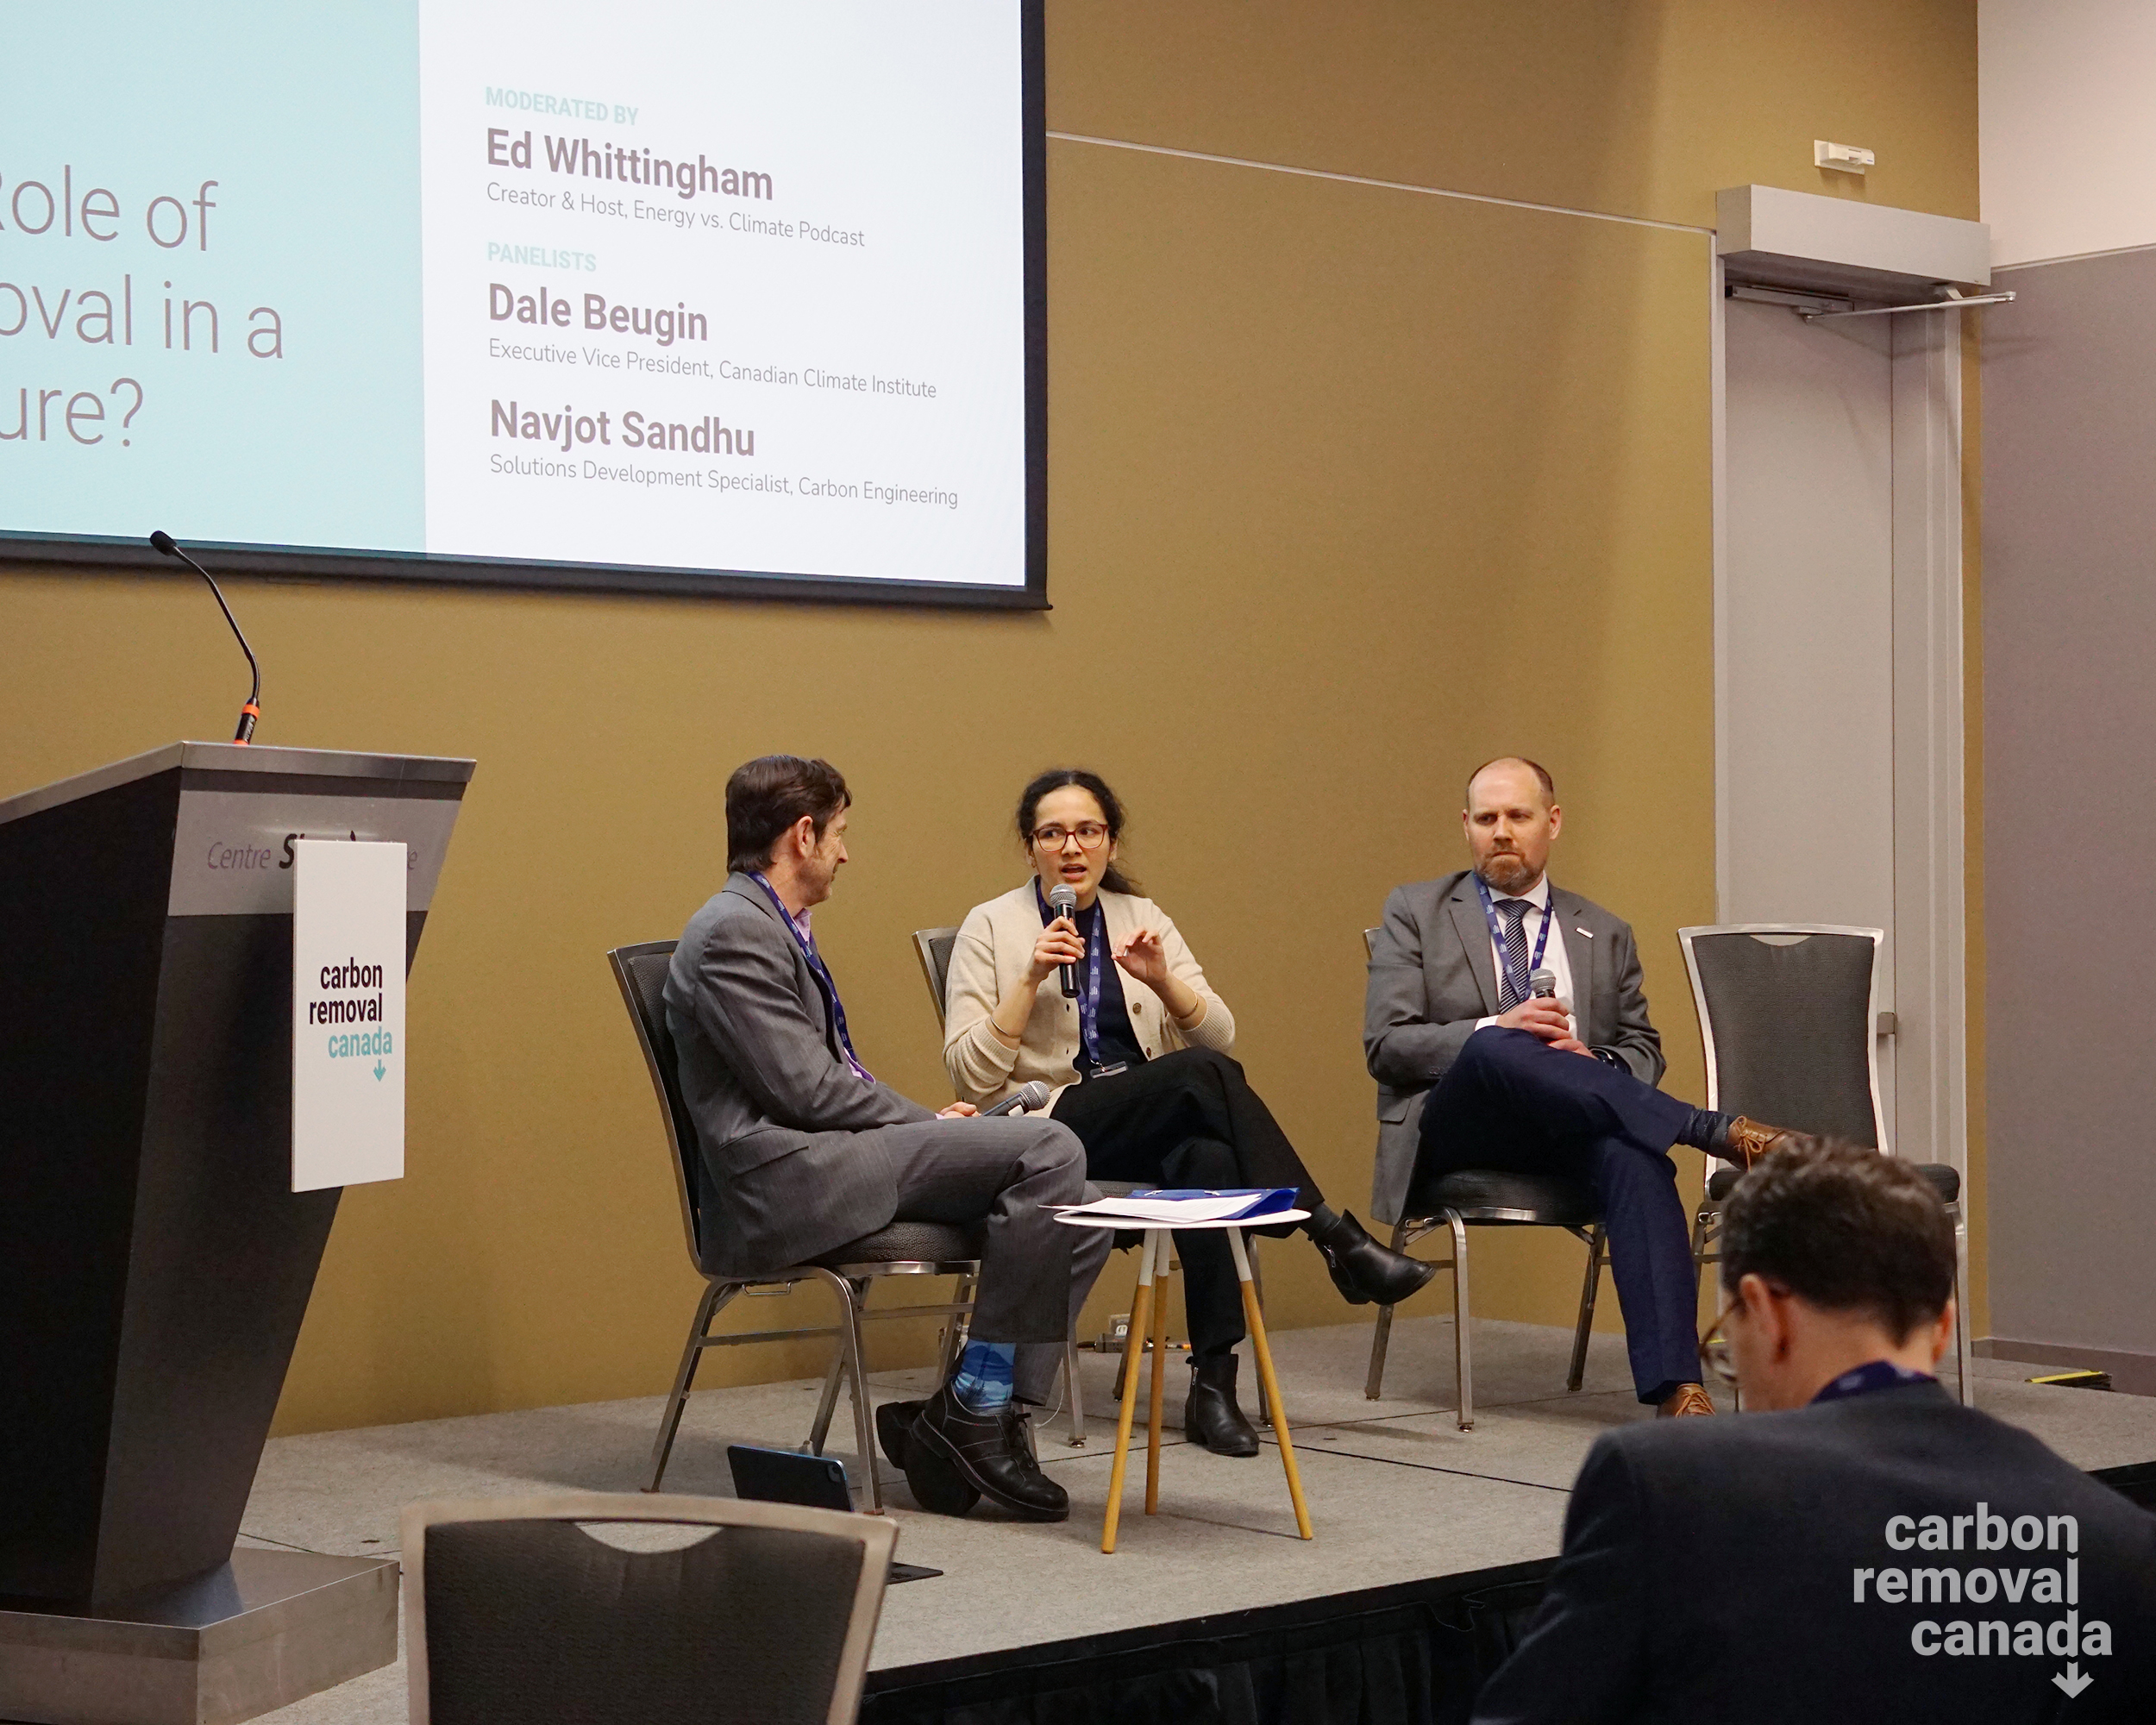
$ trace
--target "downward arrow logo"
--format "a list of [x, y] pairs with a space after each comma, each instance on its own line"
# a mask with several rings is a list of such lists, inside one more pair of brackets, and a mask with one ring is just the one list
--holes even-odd
[[2077, 1661], [2071, 1659], [2065, 1673], [2053, 1675], [2050, 1680], [2070, 1697], [2075, 1697], [2093, 1682], [2093, 1675], [2081, 1673]]
[[385, 1069], [382, 1062], [379, 1058], [373, 1070], [373, 1075], [379, 1081], [384, 1078]]

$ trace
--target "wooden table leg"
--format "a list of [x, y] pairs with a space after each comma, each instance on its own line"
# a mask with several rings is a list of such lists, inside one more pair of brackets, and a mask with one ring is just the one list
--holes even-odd
[[1313, 1535], [1300, 1484], [1288, 1423], [1277, 1383], [1261, 1312], [1253, 1288], [1248, 1257], [1240, 1228], [1224, 1229], [1229, 1241], [1239, 1280], [1247, 1327], [1257, 1361], [1261, 1382], [1270, 1405], [1273, 1431], [1280, 1451], [1300, 1538], [1310, 1540]]
[[1163, 1407], [1168, 1268], [1169, 1260], [1169, 1233], [1164, 1229], [1148, 1234], [1147, 1249], [1154, 1255], [1155, 1276], [1151, 1335], [1153, 1355], [1150, 1392], [1147, 1472], [1145, 1514], [1157, 1515]]
[[1104, 1554], [1114, 1552], [1131, 1439], [1136, 1408], [1141, 1352], [1150, 1314], [1153, 1295], [1151, 1243], [1149, 1236], [1141, 1256], [1138, 1281], [1126, 1338], [1123, 1374], [1124, 1382], [1101, 1546]]

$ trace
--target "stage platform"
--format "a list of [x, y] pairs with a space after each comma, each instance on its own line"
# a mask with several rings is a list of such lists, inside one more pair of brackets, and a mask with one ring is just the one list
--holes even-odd
[[[1052, 1527], [921, 1513], [887, 1466], [900, 1559], [947, 1572], [890, 1590], [874, 1651], [868, 1721], [943, 1717], [962, 1660], [1006, 1694], [1054, 1672], [1070, 1688], [1144, 1661], [1143, 1649], [1165, 1642], [1286, 1647], [1346, 1617], [1376, 1624], [1496, 1597], [1556, 1554], [1570, 1480], [1597, 1433], [1651, 1414], [1631, 1396], [1620, 1337], [1596, 1336], [1582, 1392], [1564, 1392], [1570, 1332], [1487, 1320], [1476, 1324], [1477, 1426], [1469, 1433], [1454, 1427], [1449, 1318], [1405, 1319], [1396, 1325], [1384, 1401], [1363, 1398], [1369, 1323], [1281, 1333], [1274, 1345], [1317, 1538], [1298, 1540], [1275, 1449], [1242, 1461], [1172, 1442], [1164, 1453], [1160, 1516], [1142, 1514], [1143, 1454], [1135, 1456], [1116, 1555], [1098, 1551], [1112, 1448], [1112, 1358], [1086, 1356], [1090, 1443], [1070, 1448], [1060, 1416], [1040, 1428], [1041, 1459], [1072, 1494], [1073, 1519]], [[352, 1556], [394, 1555], [402, 1506], [421, 1497], [636, 1489], [661, 1405], [654, 1397], [282, 1439], [269, 1444], [244, 1523], [245, 1542]], [[2156, 1398], [2028, 1385], [2040, 1367], [1978, 1359], [1977, 1405], [2039, 1435], [2071, 1462], [2092, 1471], [2156, 1464]], [[666, 1483], [670, 1491], [731, 1496], [723, 1449], [731, 1440], [792, 1446], [805, 1438], [818, 1385], [805, 1381], [699, 1393], [693, 1400]], [[266, 1716], [281, 1725], [392, 1725], [406, 1718], [402, 1662]], [[877, 1377], [879, 1397], [922, 1393], [919, 1373]], [[843, 1403], [832, 1439], [835, 1454], [851, 1430]]]

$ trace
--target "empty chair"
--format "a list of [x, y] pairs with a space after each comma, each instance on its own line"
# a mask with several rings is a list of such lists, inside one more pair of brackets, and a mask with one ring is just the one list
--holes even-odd
[[[1678, 930], [1706, 1053], [1708, 1107], [1818, 1135], [1844, 1138], [1890, 1153], [1878, 1076], [1877, 961], [1883, 929], [1789, 923], [1689, 926]], [[1961, 1296], [1967, 1239], [1958, 1170], [1946, 1164], [1916, 1164], [1946, 1206], [1957, 1233], [1956, 1359], [1959, 1399], [1970, 1400], [1969, 1320]], [[1734, 1168], [1714, 1171], [1694, 1225], [1694, 1256], [1702, 1267], [1718, 1261], [1722, 1201], [1740, 1176]]]
[[[413, 1725], [836, 1725], [856, 1719], [897, 1529], [888, 1520], [787, 1505], [684, 1497], [569, 1494], [513, 1499], [447, 1501], [412, 1504], [402, 1515], [403, 1596], [410, 1714]], [[596, 1537], [580, 1524], [622, 1524], [621, 1545]]]

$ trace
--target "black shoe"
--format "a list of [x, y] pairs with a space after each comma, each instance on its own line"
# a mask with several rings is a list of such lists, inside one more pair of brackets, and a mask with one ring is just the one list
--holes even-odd
[[938, 1456], [913, 1454], [908, 1439], [911, 1425], [927, 1404], [923, 1400], [884, 1402], [875, 1408], [874, 1421], [879, 1445], [886, 1458], [906, 1474], [908, 1485], [918, 1506], [931, 1512], [963, 1517], [975, 1507], [981, 1495]]
[[1351, 1213], [1343, 1213], [1329, 1230], [1313, 1239], [1324, 1257], [1335, 1287], [1350, 1304], [1396, 1305], [1423, 1288], [1435, 1275], [1438, 1266], [1390, 1250], [1370, 1237]]
[[1041, 1471], [1028, 1446], [1024, 1414], [1014, 1402], [989, 1415], [967, 1410], [946, 1383], [924, 1407], [907, 1435], [907, 1477], [918, 1502], [941, 1513], [965, 1513], [942, 1507], [952, 1498], [946, 1473], [1014, 1515], [1031, 1521], [1062, 1521], [1069, 1515], [1067, 1492]]
[[1219, 1455], [1245, 1458], [1256, 1456], [1260, 1449], [1259, 1435], [1242, 1414], [1236, 1399], [1238, 1357], [1232, 1352], [1213, 1359], [1192, 1358], [1190, 1386], [1184, 1410], [1185, 1438]]
[[881, 1451], [892, 1465], [903, 1471], [907, 1464], [907, 1433], [913, 1421], [925, 1406], [925, 1401], [893, 1401], [878, 1405], [874, 1411], [874, 1427]]

